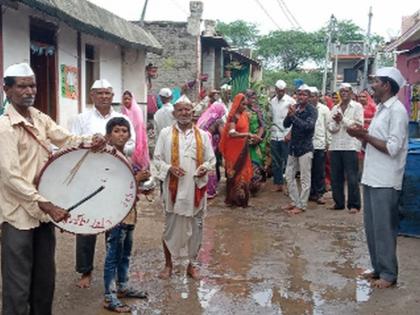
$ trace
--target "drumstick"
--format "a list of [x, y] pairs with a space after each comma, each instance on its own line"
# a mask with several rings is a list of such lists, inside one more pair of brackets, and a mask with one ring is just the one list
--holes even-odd
[[63, 183], [63, 184], [67, 182], [67, 185], [69, 185], [77, 173], [81, 166], [83, 162], [86, 158], [90, 151], [91, 150], [87, 150], [87, 151], [75, 165], [70, 171], [69, 175], [66, 178]]
[[96, 195], [100, 192], [106, 187], [102, 185], [96, 190], [92, 193], [82, 199], [72, 206], [67, 209], [68, 213], [69, 212], [73, 210], [82, 204]]

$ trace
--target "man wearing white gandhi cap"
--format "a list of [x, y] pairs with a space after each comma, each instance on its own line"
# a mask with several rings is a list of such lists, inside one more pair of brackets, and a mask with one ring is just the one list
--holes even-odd
[[[9, 66], [4, 73], [4, 90], [10, 105], [0, 119], [0, 222], [2, 230], [1, 251], [2, 283], [2, 315], [23, 314], [51, 314], [55, 281], [55, 236], [54, 225], [50, 222], [50, 218], [57, 222], [68, 218], [68, 212], [52, 203], [39, 194], [34, 182], [50, 155], [49, 143], [60, 148], [67, 145], [77, 145], [92, 138], [75, 136], [56, 124], [51, 118], [33, 107], [37, 90], [34, 72], [26, 62]], [[106, 142], [103, 136], [95, 135], [92, 142], [95, 149], [102, 148]]]
[[365, 147], [365, 156], [363, 173], [362, 177], [364, 205], [364, 221], [366, 237], [373, 270], [364, 275], [373, 281], [373, 285], [378, 288], [388, 288], [396, 283], [398, 276], [398, 266], [396, 252], [397, 237], [399, 221], [398, 207], [401, 190], [408, 147], [408, 114], [404, 106], [398, 99], [396, 95], [405, 82], [403, 77], [397, 68], [390, 67], [380, 69], [376, 72], [372, 86], [375, 99], [379, 100], [377, 110], [368, 130], [359, 125], [348, 129], [348, 133], [362, 141]]
[[[135, 143], [135, 132], [129, 118], [121, 113], [115, 111], [112, 107], [112, 100], [114, 95], [112, 86], [108, 80], [104, 79], [99, 79], [94, 82], [91, 88], [90, 95], [95, 107], [87, 109], [82, 113], [77, 116], [72, 125], [71, 131], [77, 135], [91, 135], [95, 133], [105, 134], [106, 130], [106, 125], [109, 120], [115, 117], [123, 117], [129, 121], [131, 130], [131, 138], [125, 146], [125, 150], [126, 154], [130, 155], [134, 149]], [[90, 287], [91, 277], [93, 267], [96, 239], [96, 235], [76, 235], [76, 271], [82, 275], [77, 287], [86, 288]]]
[[283, 191], [285, 188], [285, 182], [283, 174], [285, 170], [288, 154], [288, 144], [285, 138], [290, 133], [290, 128], [284, 128], [283, 122], [286, 116], [287, 116], [288, 108], [296, 103], [295, 100], [286, 93], [287, 86], [285, 81], [281, 80], [278, 80], [275, 85], [276, 95], [270, 100], [269, 107], [270, 114], [272, 118], [271, 137], [270, 146], [272, 161], [273, 182], [274, 186], [273, 191]]
[[162, 183], [162, 196], [165, 215], [165, 226], [163, 234], [163, 247], [165, 258], [165, 266], [158, 276], [164, 280], [172, 276], [173, 257], [183, 257], [189, 259], [187, 270], [187, 275], [195, 279], [199, 278], [198, 270], [193, 265], [193, 261], [196, 257], [201, 246], [203, 228], [204, 212], [207, 206], [207, 198], [206, 191], [208, 178], [207, 173], [215, 168], [215, 156], [207, 133], [192, 124], [193, 106], [189, 99], [184, 95], [175, 102], [173, 115], [177, 123], [163, 129], [158, 137], [154, 154], [155, 175]]
[[154, 126], [156, 138], [157, 139], [159, 135], [161, 130], [166, 127], [171, 126], [175, 121], [173, 115], [173, 106], [171, 102], [172, 98], [172, 91], [168, 88], [163, 88], [158, 92], [162, 102], [162, 106], [154, 115]]

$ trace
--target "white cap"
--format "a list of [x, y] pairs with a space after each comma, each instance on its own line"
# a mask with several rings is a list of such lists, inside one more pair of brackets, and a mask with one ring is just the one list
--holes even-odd
[[319, 93], [319, 89], [318, 91], [317, 87], [313, 86], [311, 86], [310, 85], [309, 90], [311, 93], [315, 93], [318, 94]]
[[100, 80], [96, 80], [91, 87], [91, 91], [93, 89], [105, 89], [112, 88], [112, 85], [105, 79], [98, 79]]
[[159, 91], [159, 95], [163, 97], [167, 97], [168, 98], [172, 96], [172, 91], [168, 88], [163, 88]]
[[26, 63], [17, 63], [19, 64], [14, 64], [10, 66], [5, 70], [4, 74], [4, 78], [9, 77], [26, 77], [35, 76], [35, 75], [31, 67]]
[[275, 84], [276, 87], [281, 90], [285, 89], [287, 85], [285, 81], [282, 80], [278, 80]]
[[222, 90], [231, 90], [231, 86], [227, 84], [223, 84], [220, 88]]
[[352, 85], [349, 83], [344, 82], [340, 84], [339, 89], [345, 89], [347, 88], [352, 90]]
[[187, 104], [191, 104], [192, 106], [192, 103], [186, 95], [182, 95], [175, 103], [176, 104], [183, 103]]
[[310, 87], [308, 85], [304, 84], [303, 84], [297, 89], [301, 91], [306, 90], [311, 92]]
[[405, 80], [401, 73], [397, 68], [391, 67], [386, 67], [378, 69], [375, 75], [377, 77], [387, 77], [393, 80], [398, 84], [399, 88], [400, 88], [405, 85]]

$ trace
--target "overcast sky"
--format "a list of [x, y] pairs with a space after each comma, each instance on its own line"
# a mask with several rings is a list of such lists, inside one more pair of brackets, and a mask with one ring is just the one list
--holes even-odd
[[[373, 15], [372, 24], [372, 32], [380, 34], [388, 40], [390, 36], [395, 36], [399, 34], [402, 16], [411, 15], [420, 9], [419, 1], [413, 0], [386, 1], [382, 0], [350, 0], [346, 1], [334, 0], [323, 0], [319, 1], [309, 0], [294, 1], [288, 0], [201, 0], [204, 4], [203, 19], [211, 19], [229, 22], [240, 19], [255, 23], [263, 33], [278, 29], [291, 30], [294, 20], [306, 31], [314, 31], [325, 25], [332, 13], [340, 20], [345, 19], [352, 20], [363, 29], [367, 30], [369, 6], [372, 6]], [[189, 14], [189, 0], [149, 0], [145, 20], [162, 20], [185, 21]], [[126, 19], [135, 20], [140, 18], [143, 5], [145, 0], [88, 0]], [[281, 8], [283, 3], [293, 16], [286, 17]], [[263, 7], [267, 13], [264, 12]]]

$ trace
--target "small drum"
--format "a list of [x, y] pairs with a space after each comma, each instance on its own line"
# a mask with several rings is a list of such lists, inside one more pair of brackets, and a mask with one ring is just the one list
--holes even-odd
[[130, 166], [123, 156], [114, 150], [94, 153], [88, 149], [75, 148], [62, 151], [53, 156], [46, 164], [40, 174], [38, 181], [38, 189], [40, 194], [52, 203], [69, 211], [71, 216], [66, 220], [58, 223], [53, 221], [55, 225], [66, 231], [77, 234], [97, 234], [105, 231], [113, 227], [122, 221], [133, 207], [136, 200], [137, 187], [134, 175]]

